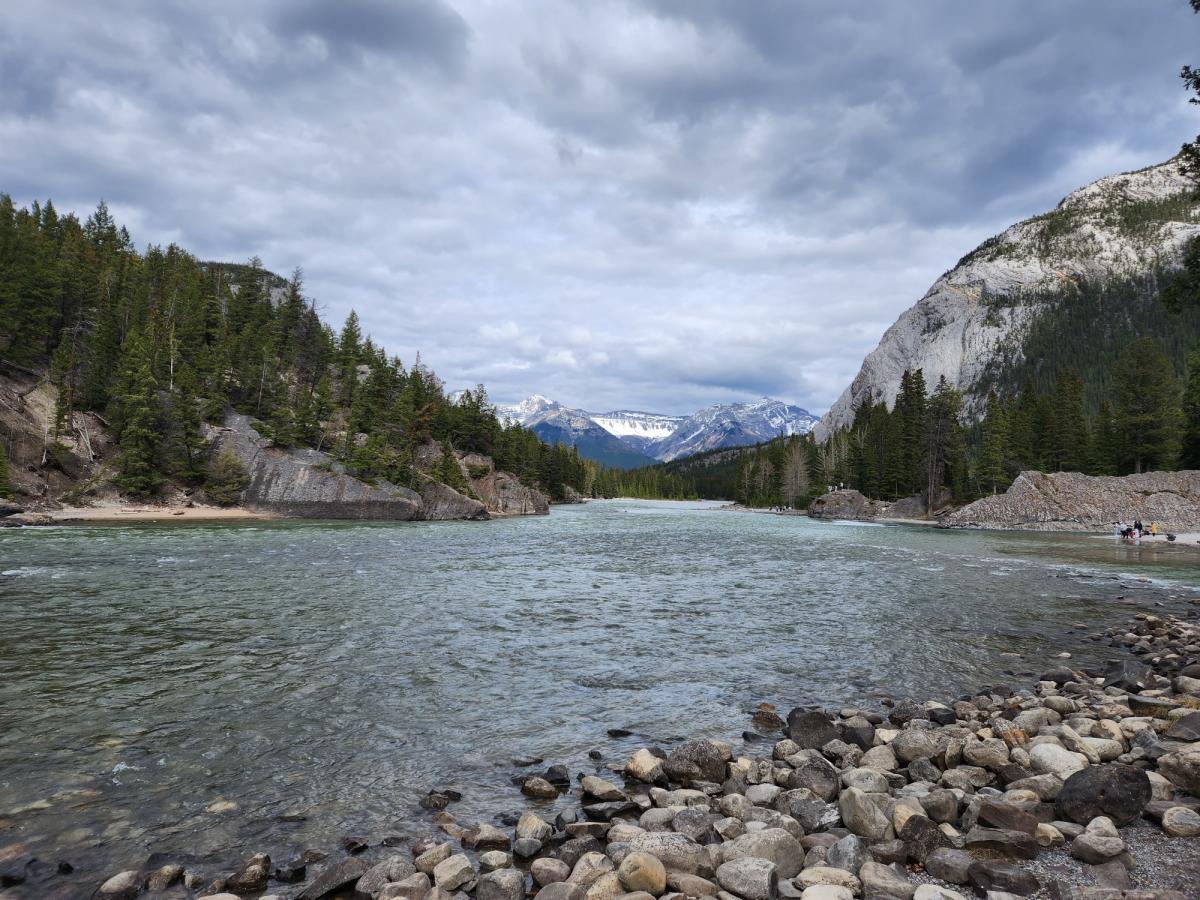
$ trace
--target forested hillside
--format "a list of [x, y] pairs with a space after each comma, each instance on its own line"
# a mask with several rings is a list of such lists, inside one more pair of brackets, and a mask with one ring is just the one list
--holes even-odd
[[[101, 418], [115, 443], [111, 482], [127, 496], [152, 497], [168, 483], [197, 487], [216, 478], [227, 484], [229, 472], [216, 472], [202, 437], [202, 422], [220, 423], [229, 408], [254, 417], [259, 431], [280, 446], [325, 449], [362, 480], [381, 478], [406, 487], [429, 476], [454, 486], [463, 478], [454, 465], [424, 475], [416, 471], [414, 451], [426, 443], [493, 456], [496, 467], [513, 473], [555, 498], [593, 491], [597, 469], [568, 448], [547, 446], [526, 430], [499, 424], [482, 385], [449, 400], [438, 377], [417, 358], [405, 364], [363, 334], [353, 311], [337, 334], [319, 318], [298, 269], [287, 280], [264, 270], [257, 258], [244, 265], [202, 261], [175, 245], [137, 250], [128, 232], [114, 221], [104, 202], [84, 221], [59, 213], [50, 202], [17, 209], [9, 196], [0, 194], [0, 360], [10, 371], [41, 375], [53, 386], [53, 419], [30, 465], [67, 469], [64, 450], [75, 438], [75, 417], [90, 412]], [[0, 491], [12, 490], [7, 458], [16, 445], [0, 421]]]
[[[1085, 367], [1087, 381], [1076, 368], [1061, 368], [1049, 379], [1032, 361], [1023, 367], [1027, 374], [1021, 389], [990, 394], [983, 421], [964, 419], [961, 394], [943, 381], [930, 393], [920, 370], [904, 373], [895, 404], [890, 410], [884, 402], [860, 404], [851, 425], [836, 431], [820, 444], [809, 438], [781, 438], [742, 454], [735, 490], [739, 501], [758, 506], [802, 506], [831, 485], [845, 484], [873, 498], [891, 500], [948, 489], [954, 501], [965, 502], [1006, 489], [1021, 470], [1072, 471], [1098, 475], [1124, 475], [1148, 470], [1200, 469], [1200, 348], [1187, 356], [1186, 371], [1180, 371], [1179, 341], [1143, 336], [1130, 339], [1118, 349], [1096, 344], [1093, 354], [1100, 364]], [[1178, 322], [1174, 338], [1186, 335], [1195, 311], [1163, 320]], [[1082, 358], [1086, 345], [1073, 344], [1068, 332], [1059, 332], [1060, 342]]]

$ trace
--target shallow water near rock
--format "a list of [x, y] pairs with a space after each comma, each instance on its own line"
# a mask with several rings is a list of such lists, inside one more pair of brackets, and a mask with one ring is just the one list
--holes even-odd
[[[81, 527], [0, 531], [0, 867], [25, 860], [69, 861], [76, 871], [21, 890], [46, 892], [52, 885], [94, 886], [110, 873], [143, 865], [152, 852], [214, 876], [257, 850], [281, 858], [309, 846], [332, 850], [346, 833], [369, 839], [429, 833], [428, 815], [416, 802], [433, 787], [453, 787], [465, 795], [449, 809], [461, 820], [486, 820], [528, 805], [511, 781], [513, 757], [534, 755], [590, 773], [589, 749], [620, 762], [636, 747], [684, 736], [737, 737], [757, 704], [876, 704], [883, 696], [951, 697], [984, 684], [1025, 685], [1062, 650], [1083, 666], [1117, 654], [1086, 636], [1153, 604], [1175, 605], [1193, 597], [1200, 568], [1186, 552], [1114, 545], [1088, 536], [937, 531], [925, 528], [816, 523], [801, 517], [730, 512], [711, 505], [612, 501], [556, 509], [547, 517], [470, 524], [298, 523]], [[634, 734], [613, 740], [605, 732], [618, 726]]]

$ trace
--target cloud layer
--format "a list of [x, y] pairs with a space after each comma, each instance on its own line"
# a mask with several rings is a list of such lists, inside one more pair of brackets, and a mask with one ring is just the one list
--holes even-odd
[[418, 350], [452, 387], [484, 382], [500, 402], [539, 392], [577, 406], [687, 412], [709, 403], [768, 394], [822, 412], [844, 387], [888, 324], [976, 243], [1096, 177], [1161, 161], [1199, 129], [1175, 74], [1182, 62], [1196, 63], [1200, 20], [1182, 0], [1010, 0], [995, 3], [663, 0], [582, 0], [576, 3], [422, 0], [271, 0], [259, 3], [20, 0], [0, 18], [0, 186], [21, 203], [46, 197], [83, 215], [103, 196], [139, 242], [177, 242], [203, 257], [236, 260], [258, 255], [277, 272], [303, 266], [308, 291], [335, 324], [355, 307], [371, 335], [408, 362]]

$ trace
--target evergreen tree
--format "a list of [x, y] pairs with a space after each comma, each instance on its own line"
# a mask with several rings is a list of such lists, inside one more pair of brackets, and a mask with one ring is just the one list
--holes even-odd
[[1080, 375], [1075, 370], [1067, 370], [1059, 373], [1055, 390], [1052, 425], [1053, 461], [1058, 471], [1070, 471], [1081, 472], [1085, 469], [1088, 456], [1088, 442], [1087, 425], [1084, 407], [1084, 387]]
[[1200, 470], [1200, 349], [1192, 353], [1189, 358], [1186, 387], [1183, 402], [1183, 425], [1179, 464], [1181, 468]]
[[944, 485], [956, 486], [958, 467], [963, 463], [962, 454], [961, 429], [959, 423], [962, 402], [960, 393], [949, 385], [943, 376], [929, 401], [924, 440], [924, 466], [926, 474], [926, 504], [928, 513], [932, 515], [939, 488]]
[[185, 482], [196, 484], [204, 477], [204, 441], [201, 431], [202, 421], [200, 401], [197, 396], [197, 379], [189, 366], [180, 368], [176, 383], [176, 390], [171, 399], [173, 471]]
[[1168, 358], [1151, 338], [1141, 338], [1130, 343], [1119, 358], [1114, 375], [1116, 429], [1120, 437], [1122, 456], [1122, 470], [1138, 473], [1153, 469], [1171, 469], [1179, 452], [1180, 420], [1178, 389]]
[[1109, 400], [1104, 399], [1097, 417], [1091, 449], [1090, 475], [1118, 475], [1121, 464], [1121, 439], [1112, 405]]
[[995, 494], [1006, 489], [1010, 482], [1006, 468], [1009, 449], [1009, 438], [1008, 415], [1006, 407], [993, 392], [988, 398], [987, 412], [982, 427], [979, 472], [979, 481], [984, 492]]
[[9, 463], [6, 440], [0, 435], [0, 498], [9, 498], [13, 496], [13, 491], [11, 483], [10, 474]]
[[204, 487], [207, 497], [219, 506], [231, 506], [239, 502], [242, 493], [249, 483], [248, 473], [232, 448], [226, 447], [217, 455], [209, 469], [209, 475]]
[[157, 491], [163, 481], [158, 459], [161, 442], [161, 428], [158, 418], [155, 381], [151, 372], [150, 357], [145, 341], [139, 336], [132, 336], [128, 342], [118, 382], [114, 418], [118, 428], [117, 484], [124, 492], [138, 496], [148, 496]]

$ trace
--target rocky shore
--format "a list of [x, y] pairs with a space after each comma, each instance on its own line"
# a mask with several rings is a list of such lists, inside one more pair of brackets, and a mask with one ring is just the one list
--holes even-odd
[[[343, 898], [382, 900], [641, 900], [715, 897], [719, 900], [870, 900], [957, 900], [970, 894], [987, 898], [1042, 897], [1076, 900], [1177, 900], [1200, 897], [1200, 626], [1191, 612], [1184, 618], [1139, 613], [1130, 624], [1092, 637], [1120, 650], [1120, 659], [1104, 670], [1079, 671], [1059, 658], [1027, 689], [987, 688], [949, 702], [900, 700], [876, 710], [794, 708], [785, 718], [763, 703], [737, 752], [721, 741], [701, 739], [639, 749], [629, 757], [572, 777], [566, 768], [534, 758], [513, 760], [515, 778], [530, 806], [489, 823], [459, 823], [451, 811], [458, 794], [433, 790], [421, 804], [429, 813], [428, 835], [405, 847], [347, 838], [336, 852], [310, 850], [286, 861], [249, 853], [237, 871], [217, 873], [170, 863], [116, 873], [96, 887], [94, 897]], [[568, 804], [556, 815], [538, 813], [564, 801]], [[8, 869], [6, 885], [20, 877]]]
[[1057, 473], [1022, 472], [1004, 494], [983, 498], [946, 516], [941, 523], [949, 527], [1059, 531], [1110, 531], [1114, 521], [1157, 523], [1162, 531], [1200, 532], [1200, 471], [1152, 472], [1120, 477], [1094, 476], [1063, 472]]

